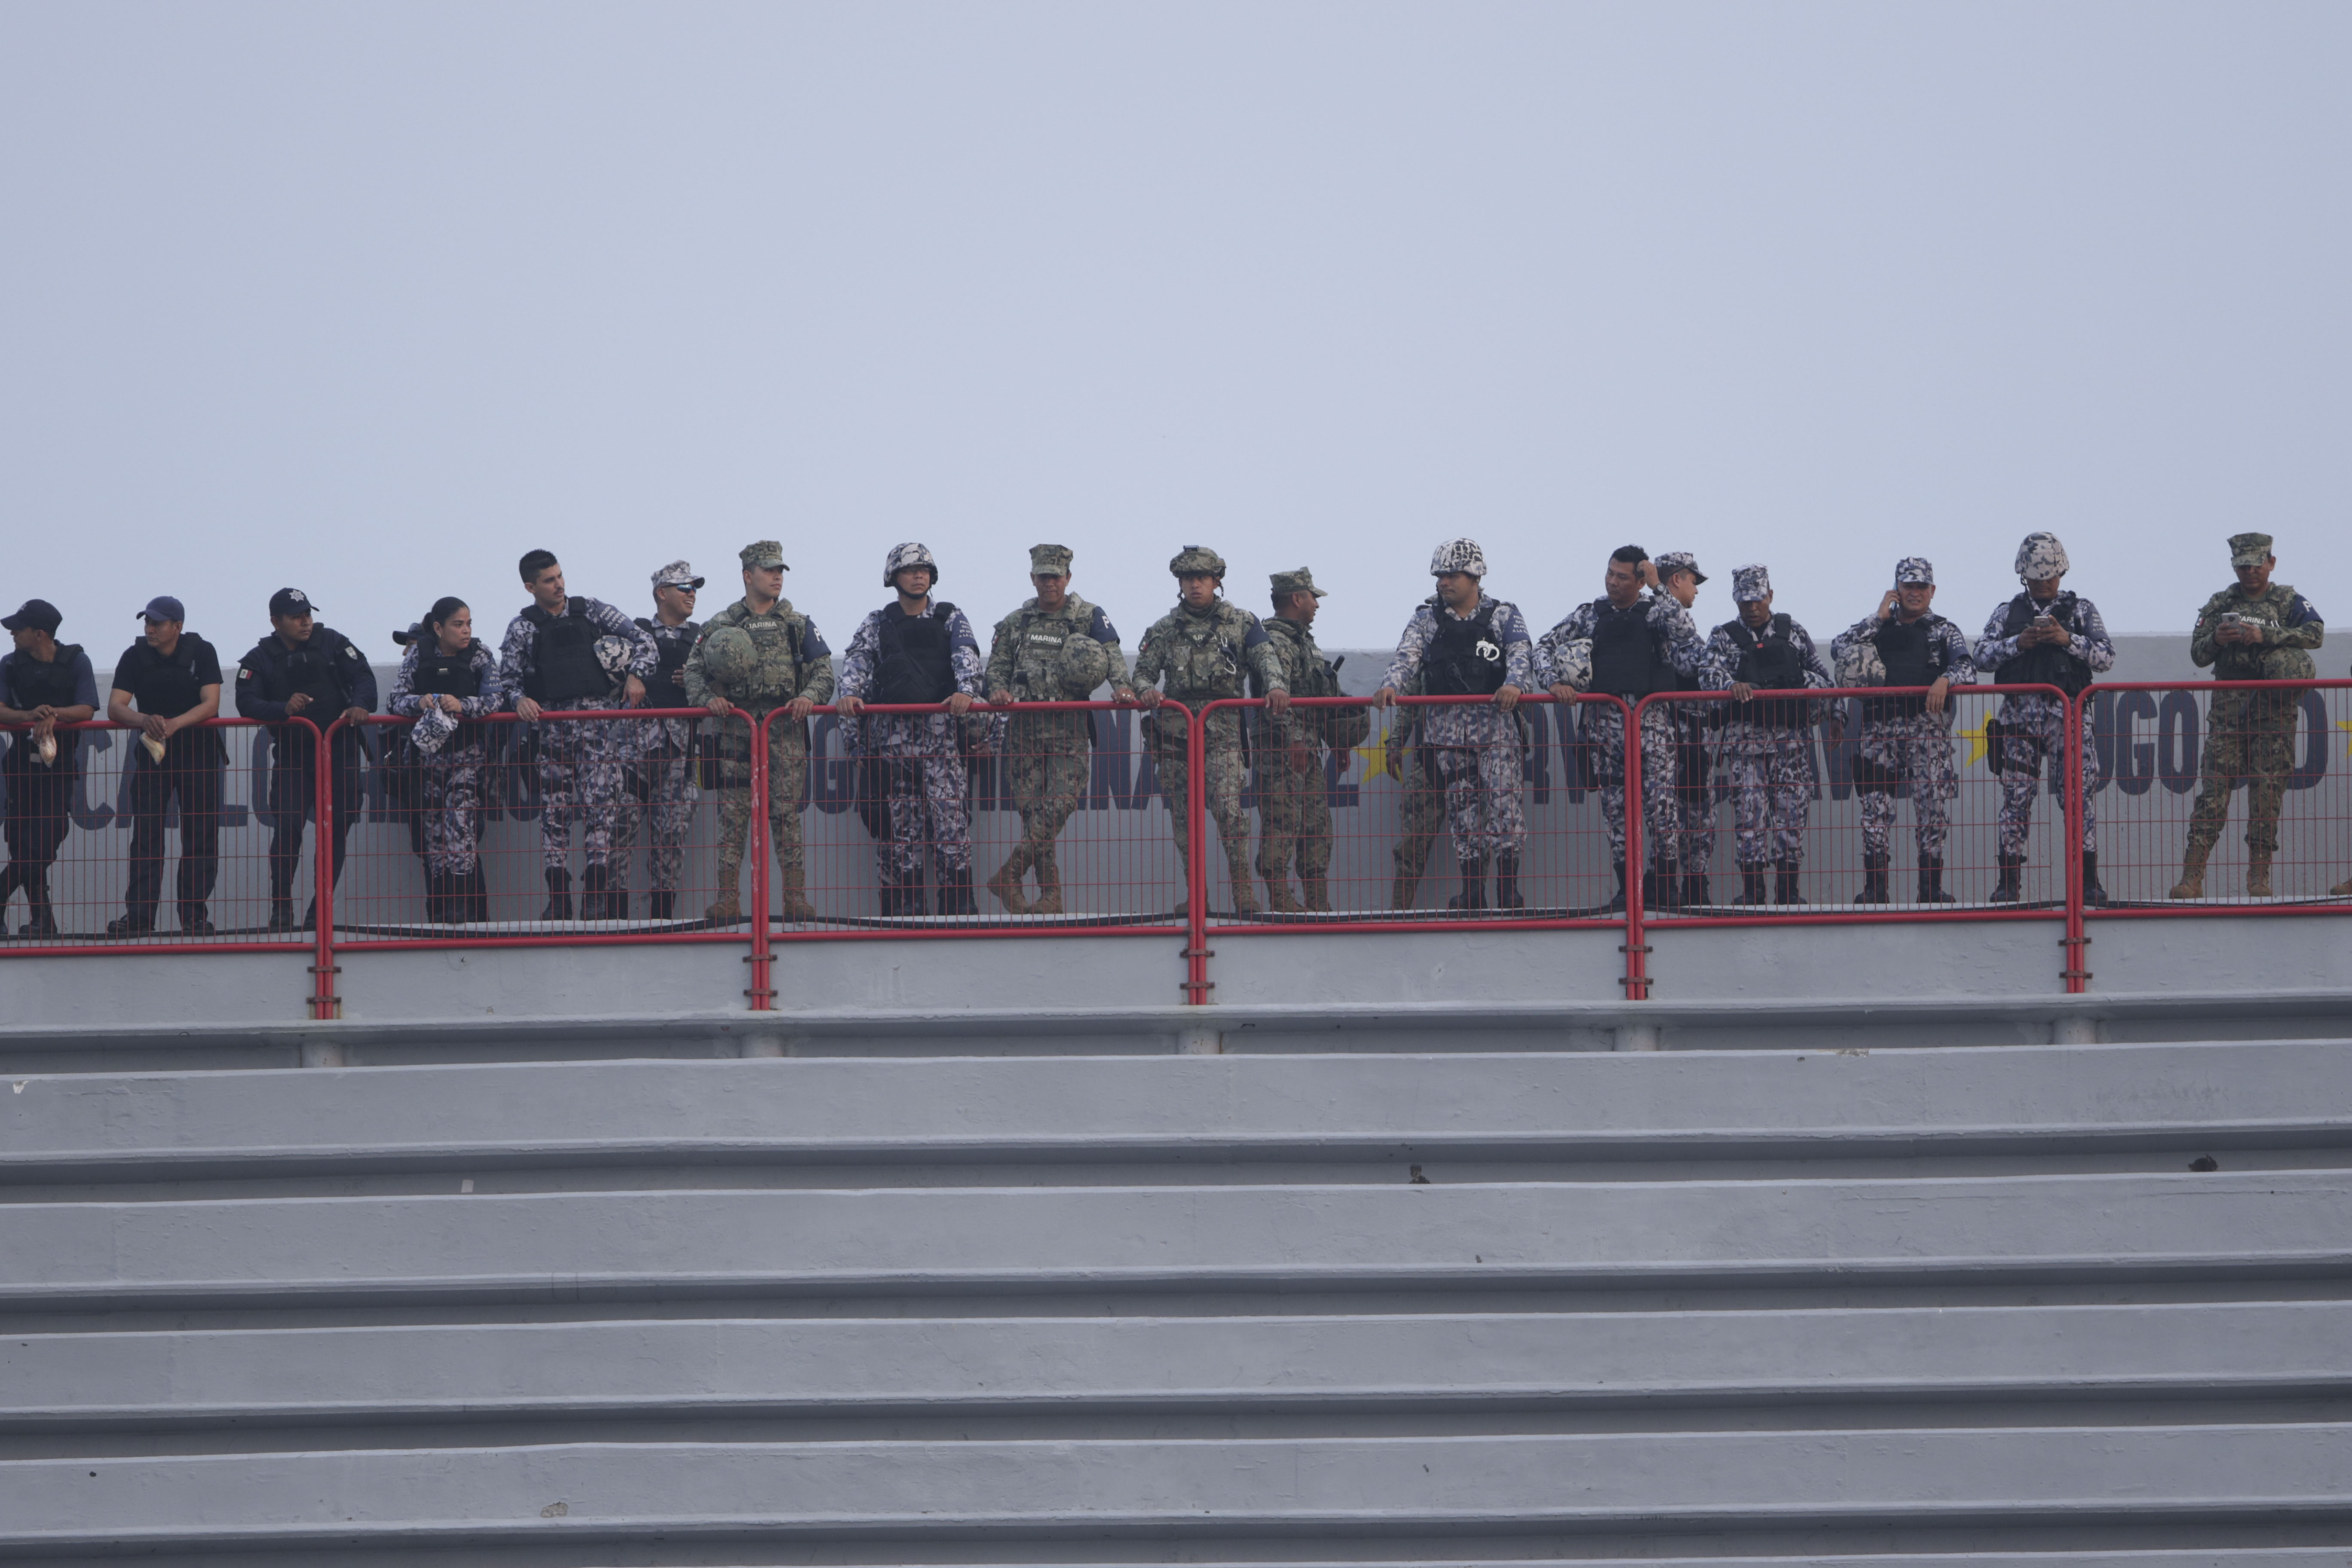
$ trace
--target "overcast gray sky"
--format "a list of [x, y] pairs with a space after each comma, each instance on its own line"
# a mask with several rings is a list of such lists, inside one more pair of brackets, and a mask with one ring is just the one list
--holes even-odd
[[1392, 642], [1441, 537], [1479, 538], [1496, 591], [1546, 626], [1593, 592], [1613, 545], [1696, 549], [1710, 573], [1702, 624], [1727, 616], [1731, 564], [1768, 562], [1788, 608], [1824, 635], [1871, 609], [1898, 555], [1934, 560], [1944, 609], [1972, 627], [2009, 592], [2018, 538], [2053, 528], [2117, 631], [2174, 631], [2228, 574], [2222, 536], [2250, 527], [2277, 534], [2282, 578], [2352, 618], [2352, 542], [2347, 542], [2352, 7], [2339, 4], [1143, 5], [0, 4], [0, 597], [48, 596], [105, 666], [151, 593], [183, 595], [194, 626], [234, 652], [265, 630], [268, 593], [298, 584], [373, 654], [440, 593], [467, 596], [491, 636], [523, 601], [512, 563], [533, 545], [557, 550], [574, 588], [644, 611], [651, 569], [681, 553], [714, 577], [705, 612], [734, 597], [739, 544], [782, 537], [791, 595], [839, 645], [877, 602], [887, 546], [919, 537], [943, 559], [942, 589], [984, 625], [1024, 595], [1026, 545], [1073, 545], [1077, 585], [1135, 637], [1173, 599], [1165, 560], [1195, 541], [1226, 554], [1231, 593], [1261, 608], [1269, 571], [1309, 563], [1332, 592], [1319, 632], [1328, 647]]

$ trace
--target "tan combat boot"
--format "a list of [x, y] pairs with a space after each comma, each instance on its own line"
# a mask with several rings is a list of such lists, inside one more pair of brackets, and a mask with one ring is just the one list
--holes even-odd
[[706, 921], [715, 924], [738, 924], [743, 918], [738, 896], [735, 892], [729, 891], [706, 907], [703, 917]]
[[1288, 877], [1286, 873], [1277, 877], [1270, 877], [1265, 879], [1269, 908], [1276, 913], [1292, 914], [1305, 912], [1305, 907], [1293, 896]]
[[1056, 864], [1050, 860], [1041, 859], [1034, 862], [1039, 895], [1029, 905], [1029, 911], [1035, 914], [1058, 915], [1064, 912], [1063, 892]]
[[2336, 897], [2352, 897], [2352, 878], [2336, 885], [2330, 889], [2330, 895]]
[[2192, 845], [2187, 849], [2181, 879], [2170, 890], [2168, 897], [2173, 900], [2199, 900], [2204, 897], [2203, 876], [2211, 847]]
[[786, 923], [804, 923], [815, 921], [818, 913], [806, 898], [804, 891], [805, 873], [803, 866], [785, 865], [782, 872], [782, 900], [777, 912]]
[[1391, 908], [1392, 911], [1410, 910], [1415, 906], [1419, 877], [1400, 872], [1395, 875], [1392, 883]]
[[1329, 899], [1327, 879], [1319, 877], [1302, 878], [1306, 910], [1312, 912], [1331, 912], [1332, 908]]
[[1034, 912], [1034, 908], [1027, 900], [1022, 889], [1022, 878], [1030, 866], [1026, 844], [1016, 847], [1004, 863], [987, 881], [987, 887], [1011, 914], [1020, 915]]
[[2267, 850], [2251, 850], [2247, 867], [2245, 890], [2249, 898], [2267, 898], [2273, 896], [2273, 891], [2270, 874], [2273, 852]]
[[1234, 903], [1234, 912], [1238, 916], [1256, 915], [1261, 911], [1255, 897], [1254, 882], [1246, 869], [1236, 869], [1230, 874], [1230, 883]]

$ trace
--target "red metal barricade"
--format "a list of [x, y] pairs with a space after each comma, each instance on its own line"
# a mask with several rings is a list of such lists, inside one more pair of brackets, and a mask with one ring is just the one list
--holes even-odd
[[[54, 727], [74, 744], [49, 764], [33, 751], [31, 725], [5, 725], [11, 749], [0, 770], [0, 814], [6, 821], [8, 900], [0, 924], [25, 898], [30, 930], [12, 926], [0, 955], [315, 952], [320, 933], [301, 923], [330, 863], [312, 855], [327, 823], [304, 821], [331, 772], [313, 765], [321, 736], [313, 722], [299, 716], [278, 723], [217, 718], [180, 731], [160, 761], [148, 751], [139, 727], [99, 720]], [[199, 731], [218, 744], [217, 759], [194, 742]]]

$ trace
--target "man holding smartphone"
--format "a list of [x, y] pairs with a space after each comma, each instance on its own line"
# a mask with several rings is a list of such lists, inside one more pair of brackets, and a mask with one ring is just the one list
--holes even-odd
[[[1973, 651], [1978, 668], [1993, 668], [1995, 684], [2053, 684], [2072, 699], [2115, 663], [2115, 648], [2096, 606], [2061, 586], [2070, 563], [2062, 542], [2051, 532], [2034, 532], [2021, 543], [2014, 567], [2025, 589], [1994, 611]], [[1990, 899], [1996, 903], [2019, 901], [2033, 800], [2049, 758], [2064, 754], [2067, 701], [2049, 694], [2011, 694], [1992, 723], [1994, 765], [2001, 784], [1998, 882]], [[2086, 712], [2077, 740], [2082, 770], [2081, 821], [2076, 833], [2085, 899], [2095, 905], [2108, 901], [2096, 870], [2095, 790], [2103, 780]]]

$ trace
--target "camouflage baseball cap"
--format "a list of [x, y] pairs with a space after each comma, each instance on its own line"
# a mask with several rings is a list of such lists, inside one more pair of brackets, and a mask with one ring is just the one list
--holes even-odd
[[705, 578], [695, 574], [688, 562], [682, 560], [674, 561], [656, 571], [653, 575], [652, 581], [654, 587], [667, 586], [698, 589], [705, 584]]
[[1759, 563], [1736, 566], [1733, 576], [1733, 598], [1736, 603], [1761, 601], [1771, 596], [1772, 590], [1767, 568]]
[[1069, 546], [1056, 544], [1039, 544], [1032, 547], [1030, 552], [1030, 571], [1032, 575], [1068, 576], [1074, 557]]
[[2257, 532], [2246, 532], [2231, 536], [2228, 542], [2231, 553], [2232, 567], [2260, 564], [2273, 554], [2273, 541], [2272, 535]]
[[1302, 567], [1295, 571], [1276, 573], [1270, 575], [1272, 593], [1278, 596], [1307, 591], [1318, 598], [1328, 596], [1326, 591], [1317, 586], [1313, 581], [1310, 569]]
[[2028, 534], [2021, 544], [2015, 561], [2015, 572], [2021, 581], [2032, 582], [2061, 577], [2070, 570], [2070, 563], [2063, 544], [2054, 534], [2043, 531]]
[[782, 557], [781, 542], [766, 539], [747, 545], [739, 552], [742, 565], [745, 569], [772, 567], [790, 570]]
[[1897, 584], [1934, 584], [1935, 579], [1932, 565], [1927, 559], [1919, 557], [1906, 557], [1897, 562], [1895, 572], [1895, 580]]
[[1678, 551], [1662, 553], [1655, 558], [1655, 567], [1661, 583], [1668, 579], [1677, 573], [1686, 571], [1692, 573], [1696, 582], [1702, 584], [1709, 579], [1699, 570], [1694, 552]]
[[1198, 545], [1186, 545], [1170, 562], [1171, 574], [1180, 578], [1189, 574], [1205, 574], [1220, 578], [1226, 574], [1227, 567], [1223, 558], [1209, 548]]

